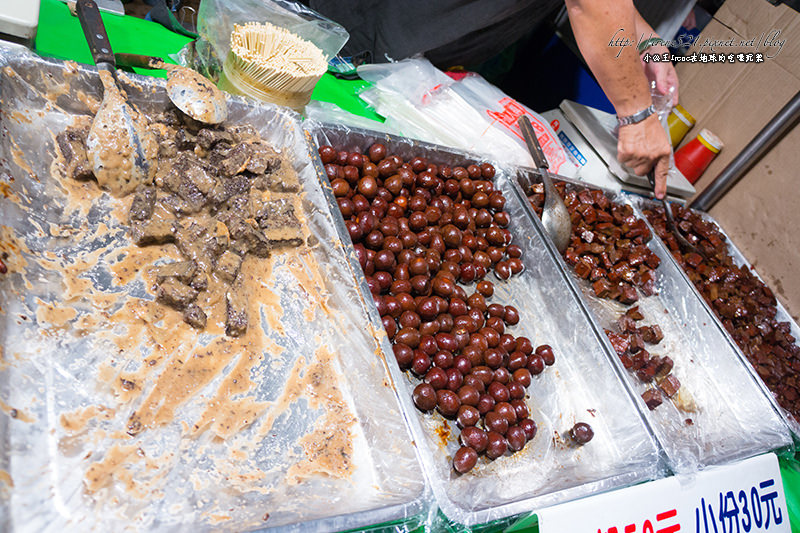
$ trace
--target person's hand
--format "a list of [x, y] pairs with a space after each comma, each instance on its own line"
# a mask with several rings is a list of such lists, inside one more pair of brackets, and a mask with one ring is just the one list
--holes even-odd
[[[673, 65], [670, 61], [659, 61], [661, 62], [650, 61], [646, 62], [642, 61], [642, 65], [649, 83], [655, 82], [656, 89], [660, 94], [665, 95], [669, 92], [670, 88], [675, 88], [672, 97], [673, 106], [678, 103], [678, 95], [679, 86], [677, 73]], [[668, 47], [661, 45], [655, 45], [648, 48], [644, 53], [655, 54], [660, 54], [669, 53]]]
[[666, 195], [666, 182], [669, 169], [669, 159], [671, 152], [671, 144], [657, 116], [653, 114], [641, 122], [620, 127], [618, 138], [618, 158], [620, 162], [628, 167], [637, 175], [644, 176], [655, 167], [655, 197], [661, 199]]

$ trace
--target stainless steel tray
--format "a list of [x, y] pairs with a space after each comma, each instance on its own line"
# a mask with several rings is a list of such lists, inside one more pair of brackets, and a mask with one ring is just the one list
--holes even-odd
[[[637, 403], [650, 422], [660, 443], [666, 452], [670, 466], [676, 472], [688, 472], [711, 465], [724, 463], [792, 445], [790, 434], [773, 405], [727, 341], [723, 330], [672, 260], [659, 238], [650, 239], [648, 246], [662, 261], [657, 270], [657, 294], [648, 297], [641, 294], [637, 304], [644, 317], [642, 324], [659, 324], [665, 336], [659, 344], [648, 348], [652, 353], [671, 357], [675, 363], [673, 372], [682, 384], [683, 394], [689, 393], [679, 408], [676, 402], [666, 400], [651, 412], [639, 396]], [[580, 295], [596, 329], [614, 329], [613, 324], [629, 306], [595, 296], [589, 282], [578, 277], [557, 251], [550, 247], [560, 266], [567, 273], [571, 284]], [[603, 340], [618, 371], [640, 395], [648, 388], [631, 373], [624, 369], [605, 335]], [[632, 206], [636, 217], [645, 218], [627, 196], [603, 190], [611, 201]], [[530, 205], [525, 203], [538, 231], [543, 234], [543, 227]], [[576, 190], [587, 188], [586, 184], [564, 179]], [[536, 182], [538, 177], [535, 171], [520, 170]], [[514, 185], [519, 194], [524, 194], [520, 183], [515, 180]], [[696, 405], [694, 411], [684, 409], [692, 403]]]
[[[659, 239], [663, 248], [668, 252], [670, 259], [704, 306], [708, 314], [712, 317], [724, 334], [729, 344], [757, 382], [791, 429], [796, 439], [800, 438], [800, 424], [795, 417], [778, 405], [777, 401], [772, 393], [752, 366], [746, 356], [737, 345], [735, 341], [716, 316], [714, 312], [684, 272], [677, 263], [665, 244]], [[721, 225], [710, 214], [700, 211], [693, 211], [702, 216], [704, 220], [715, 224], [719, 230], [726, 238], [728, 250], [736, 265], [740, 267], [745, 266], [760, 280], [767, 285], [737, 247]], [[789, 323], [791, 334], [796, 339], [800, 339], [800, 327], [776, 297], [776, 321]], [[625, 194], [640, 212], [647, 208], [660, 207], [660, 203], [638, 195]]]
[[[411, 393], [416, 383], [391, 360], [389, 368], [400, 394], [402, 404], [420, 448], [422, 462], [440, 509], [449, 520], [468, 526], [484, 523], [568, 500], [654, 478], [662, 474], [659, 451], [641, 416], [631, 402], [631, 396], [616, 374], [587, 318], [538, 234], [525, 214], [520, 199], [511, 194], [507, 172], [499, 167], [495, 183], [505, 192], [514, 242], [522, 247], [525, 271], [505, 282], [495, 280], [495, 294], [490, 301], [517, 306], [522, 320], [509, 332], [529, 337], [535, 344], [550, 343], [556, 352], [556, 364], [537, 376], [528, 390], [532, 417], [540, 427], [537, 435], [522, 452], [490, 462], [481, 460], [476, 468], [464, 475], [456, 475], [451, 466], [451, 457], [458, 447], [454, 430], [444, 442], [440, 437], [444, 419], [437, 415], [420, 413], [412, 403]], [[327, 124], [307, 124], [309, 134], [317, 145], [330, 144], [338, 149], [363, 151], [376, 141], [384, 143], [390, 152], [405, 158], [420, 155], [437, 164], [453, 164], [478, 158], [449, 148], [364, 130]], [[595, 430], [595, 438], [583, 448], [565, 446], [561, 436], [577, 421], [589, 422]], [[361, 279], [362, 293], [370, 294], [355, 257], [343, 220], [339, 216], [337, 227]], [[326, 191], [332, 210], [338, 208], [320, 161], [318, 162], [320, 179]], [[391, 353], [388, 339], [384, 339], [384, 352]], [[375, 306], [370, 311], [377, 320]]]
[[[145, 315], [142, 326], [114, 319], [122, 307], [151, 301], [140, 272], [156, 257], [147, 257], [127, 275], [120, 268], [122, 255], [139, 253], [129, 245], [124, 225], [126, 207], [106, 194], [91, 193], [94, 184], [61, 183], [51, 172], [54, 135], [87, 113], [99, 99], [100, 83], [94, 69], [0, 48], [0, 249], [8, 254], [9, 274], [0, 277], [0, 528], [6, 531], [171, 530], [247, 530], [273, 527], [307, 531], [351, 529], [387, 521], [410, 520], [410, 528], [426, 519], [431, 498], [403, 412], [385, 367], [381, 330], [364, 305], [312, 161], [312, 153], [295, 114], [273, 106], [249, 104], [238, 98], [230, 99], [230, 123], [253, 125], [268, 142], [289, 155], [301, 181], [302, 212], [310, 232], [308, 249], [274, 256], [271, 272], [260, 277], [260, 287], [273, 293], [260, 307], [263, 346], [233, 348], [228, 362], [190, 381], [186, 389], [165, 387], [169, 394], [188, 396], [176, 405], [173, 420], [131, 436], [126, 433], [129, 416], [154, 389], [157, 376], [168, 386], [172, 369], [191, 371], [195, 344], [228, 343], [212, 333], [196, 334], [184, 345], [180, 323], [172, 330]], [[148, 114], [169, 107], [162, 80], [119, 73], [130, 97]], [[229, 411], [211, 406], [217, 393], [221, 405], [251, 410], [238, 431], [226, 433], [223, 423]], [[164, 359], [143, 382], [119, 382], [129, 373], [144, 372], [144, 361], [157, 354]], [[66, 197], [65, 188], [97, 196], [91, 204]], [[204, 431], [192, 427], [207, 407], [212, 421]], [[108, 483], [89, 490], [98, 473], [107, 475]], [[224, 357], [222, 350], [205, 357]]]

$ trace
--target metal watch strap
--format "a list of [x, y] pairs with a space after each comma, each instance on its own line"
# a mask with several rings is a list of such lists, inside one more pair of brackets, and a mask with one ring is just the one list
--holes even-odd
[[664, 41], [660, 38], [656, 37], [652, 37], [640, 43], [637, 48], [640, 55], [647, 50], [651, 46], [663, 45]]
[[651, 104], [649, 107], [632, 115], [624, 116], [623, 117], [617, 116], [617, 119], [619, 126], [623, 126], [627, 125], [634, 124], [641, 122], [651, 115], [655, 113], [655, 107]]

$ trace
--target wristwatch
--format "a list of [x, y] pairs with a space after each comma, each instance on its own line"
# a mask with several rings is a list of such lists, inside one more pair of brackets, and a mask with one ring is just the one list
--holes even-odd
[[651, 104], [649, 107], [634, 114], [626, 116], [617, 116], [618, 126], [624, 126], [634, 124], [641, 122], [651, 115], [655, 113], [655, 107]]
[[656, 37], [652, 37], [642, 42], [638, 45], [637, 49], [640, 54], [644, 53], [649, 47], [659, 45], [664, 45], [664, 41], [660, 38]]

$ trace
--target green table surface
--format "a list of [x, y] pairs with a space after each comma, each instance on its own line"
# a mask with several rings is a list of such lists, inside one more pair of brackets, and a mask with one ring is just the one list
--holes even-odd
[[[68, 6], [60, 0], [41, 0], [39, 25], [34, 47], [40, 55], [61, 59], [68, 59], [87, 64], [94, 64], [77, 17], [71, 15]], [[168, 55], [176, 53], [192, 39], [172, 32], [156, 23], [133, 17], [102, 13], [111, 44], [115, 52], [137, 53], [158, 56], [172, 62]], [[339, 79], [330, 74], [325, 74], [319, 82], [312, 95], [312, 99], [332, 103], [354, 114], [378, 121], [384, 120], [375, 113], [358, 97], [358, 93], [369, 84], [360, 80], [349, 81]], [[800, 462], [794, 457], [782, 457], [780, 462], [783, 481], [793, 533], [800, 533]], [[505, 520], [495, 526], [482, 527], [481, 530], [525, 532], [538, 532], [536, 516], [522, 517], [509, 527], [509, 521]], [[134, 71], [141, 74], [165, 77], [165, 72], [135, 68]], [[393, 525], [387, 524], [387, 530], [394, 530]]]
[[[134, 17], [117, 15], [103, 12], [102, 17], [114, 51], [118, 53], [133, 53], [157, 56], [174, 63], [169, 56], [176, 53], [192, 39], [172, 32], [159, 24]], [[72, 16], [67, 5], [59, 0], [41, 0], [39, 24], [34, 48], [40, 55], [62, 59], [68, 59], [87, 64], [94, 64], [77, 17]], [[378, 121], [384, 120], [372, 111], [358, 96], [359, 91], [370, 84], [361, 80], [342, 80], [326, 73], [318, 83], [312, 95], [312, 99], [332, 103], [354, 114]], [[136, 73], [161, 77], [165, 77], [164, 71], [133, 68]]]

